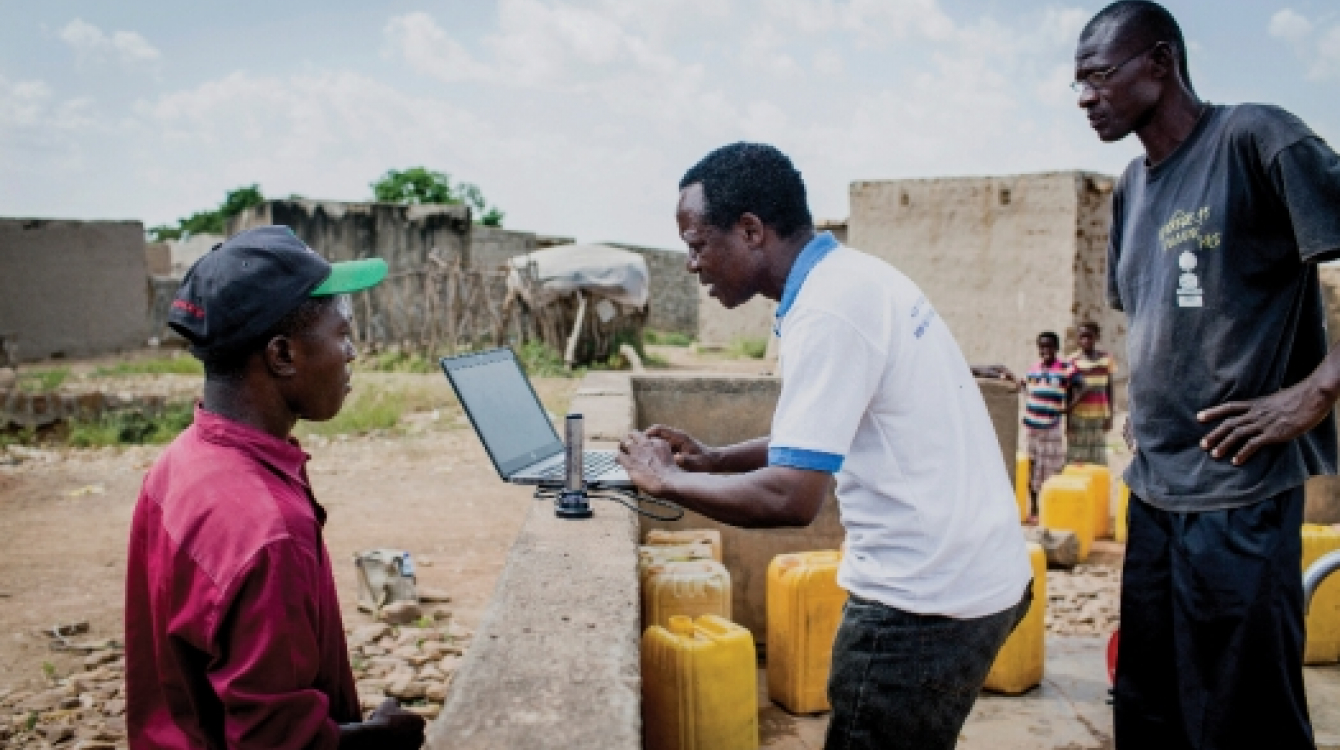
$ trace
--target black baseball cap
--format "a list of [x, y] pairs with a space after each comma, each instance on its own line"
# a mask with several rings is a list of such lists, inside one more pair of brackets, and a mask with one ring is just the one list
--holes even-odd
[[263, 336], [308, 298], [357, 292], [374, 286], [385, 278], [388, 264], [379, 258], [330, 263], [305, 244], [287, 226], [266, 226], [242, 231], [212, 249], [191, 267], [180, 285], [168, 315], [168, 325], [191, 343], [192, 351], [199, 357], [238, 352]]

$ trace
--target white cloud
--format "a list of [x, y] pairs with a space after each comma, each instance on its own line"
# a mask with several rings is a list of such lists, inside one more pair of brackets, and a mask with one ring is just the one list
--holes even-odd
[[952, 35], [955, 24], [940, 7], [937, 0], [848, 0], [844, 2], [832, 0], [763, 0], [760, 15], [789, 22], [797, 28], [817, 32], [839, 30], [856, 34], [858, 39], [865, 44], [875, 44], [916, 36], [932, 39], [945, 39]]
[[1317, 25], [1303, 15], [1287, 7], [1277, 12], [1271, 17], [1268, 27], [1269, 35], [1293, 45], [1297, 54], [1308, 64], [1307, 78], [1318, 81], [1340, 78], [1340, 24], [1319, 31]]
[[50, 88], [42, 81], [22, 81], [10, 82], [0, 75], [0, 127], [9, 128], [27, 127], [37, 124], [45, 113], [51, 96]]
[[59, 32], [59, 37], [83, 58], [102, 59], [112, 57], [128, 63], [139, 63], [157, 60], [161, 56], [160, 52], [138, 33], [129, 31], [117, 31], [109, 35], [96, 26], [76, 17]]
[[1285, 40], [1295, 44], [1302, 44], [1312, 31], [1312, 23], [1303, 15], [1289, 8], [1285, 8], [1272, 15], [1268, 25], [1268, 32], [1271, 36]]
[[383, 32], [391, 54], [398, 52], [413, 69], [447, 82], [489, 78], [489, 70], [478, 64], [460, 44], [448, 36], [428, 13], [416, 12], [392, 18], [385, 27]]
[[1335, 78], [1340, 78], [1340, 26], [1334, 26], [1322, 34], [1318, 40], [1316, 55], [1309, 72], [1309, 77], [1315, 80], [1323, 80]]
[[845, 71], [845, 63], [843, 57], [835, 51], [830, 49], [825, 49], [818, 52], [813, 55], [813, 63], [815, 70], [821, 73], [831, 75], [838, 75]]

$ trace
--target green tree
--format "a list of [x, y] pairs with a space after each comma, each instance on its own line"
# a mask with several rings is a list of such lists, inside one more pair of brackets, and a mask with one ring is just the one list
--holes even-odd
[[199, 234], [224, 234], [227, 220], [254, 206], [263, 203], [265, 199], [258, 183], [227, 191], [223, 203], [216, 209], [197, 212], [179, 220], [176, 227], [168, 225], [153, 227], [148, 230], [151, 240], [158, 241], [181, 239], [184, 235]]
[[418, 204], [438, 204], [467, 205], [471, 207], [478, 223], [489, 226], [501, 227], [505, 213], [497, 207], [489, 205], [480, 188], [476, 185], [464, 182], [453, 185], [450, 175], [420, 167], [414, 167], [403, 170], [390, 169], [379, 179], [371, 184], [375, 201], [384, 202]]

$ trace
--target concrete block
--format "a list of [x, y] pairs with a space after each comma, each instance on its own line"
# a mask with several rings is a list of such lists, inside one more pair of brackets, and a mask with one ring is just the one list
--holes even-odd
[[1067, 569], [1073, 568], [1079, 561], [1079, 540], [1072, 531], [1064, 530], [1051, 530], [1035, 526], [1024, 526], [1024, 536], [1027, 541], [1041, 546], [1045, 554], [1048, 567], [1053, 567]]
[[715, 298], [709, 296], [709, 287], [699, 286], [698, 323], [698, 339], [706, 344], [724, 347], [736, 341], [747, 339], [765, 339], [772, 335], [777, 303], [760, 295], [734, 309], [727, 309]]
[[148, 288], [143, 224], [135, 221], [79, 221], [32, 219], [0, 219], [0, 345], [16, 347], [18, 361], [31, 361], [52, 357], [84, 357], [142, 346], [148, 338]]
[[152, 275], [170, 275], [172, 271], [172, 255], [170, 246], [165, 241], [145, 244], [145, 258], [147, 272]]

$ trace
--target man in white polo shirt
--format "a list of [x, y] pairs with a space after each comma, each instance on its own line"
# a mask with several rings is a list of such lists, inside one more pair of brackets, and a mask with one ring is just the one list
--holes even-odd
[[1031, 572], [1010, 483], [984, 402], [962, 353], [932, 304], [913, 282], [886, 262], [839, 244], [829, 233], [815, 233], [801, 176], [784, 154], [769, 145], [735, 143], [710, 153], [683, 176], [677, 214], [680, 233], [688, 248], [688, 267], [721, 303], [731, 309], [760, 294], [780, 302], [777, 313], [782, 389], [770, 436], [727, 447], [708, 447], [672, 427], [656, 426], [624, 439], [620, 461], [641, 490], [729, 524], [747, 527], [805, 526], [814, 521], [834, 476], [847, 542], [838, 582], [851, 594], [834, 646], [829, 695], [833, 710], [826, 743], [827, 748], [952, 748], [999, 649], [1028, 606]]

